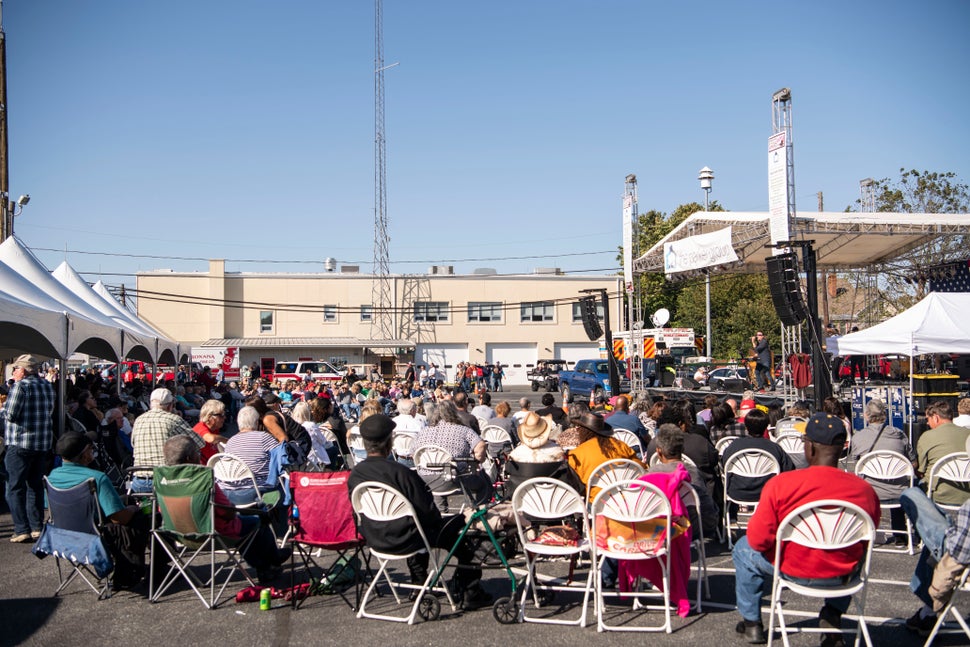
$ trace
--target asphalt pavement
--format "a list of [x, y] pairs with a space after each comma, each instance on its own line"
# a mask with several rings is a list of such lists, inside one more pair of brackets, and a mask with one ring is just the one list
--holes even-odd
[[[708, 539], [707, 549], [711, 593], [702, 610], [682, 619], [674, 615], [672, 634], [597, 633], [591, 607], [586, 628], [533, 624], [502, 625], [494, 619], [490, 609], [453, 613], [443, 604], [441, 619], [411, 625], [360, 619], [338, 596], [313, 596], [296, 612], [277, 600], [275, 608], [260, 612], [258, 602], [237, 604], [231, 597], [216, 609], [207, 611], [187, 587], [176, 588], [155, 604], [147, 602], [145, 589], [118, 592], [103, 602], [77, 582], [58, 597], [51, 597], [58, 580], [53, 557], [40, 561], [30, 553], [30, 545], [9, 543], [13, 528], [6, 507], [0, 506], [0, 645], [96, 645], [113, 644], [288, 645], [292, 644], [387, 645], [640, 645], [648, 641], [672, 645], [745, 645], [733, 630], [738, 618], [735, 608], [733, 569], [728, 548]], [[906, 630], [901, 624], [919, 605], [907, 587], [917, 556], [875, 553], [866, 605], [866, 614], [874, 644], [907, 647], [921, 645], [923, 640]], [[791, 598], [791, 617], [811, 625], [820, 605], [810, 600]], [[485, 588], [496, 597], [510, 592], [510, 581], [502, 570], [486, 570]], [[512, 403], [525, 394], [538, 406], [540, 394], [531, 393], [527, 387], [495, 394], [493, 404], [504, 397]], [[935, 645], [968, 645], [967, 637], [960, 635], [940, 636]], [[792, 645], [818, 645], [818, 635], [805, 634], [792, 637]], [[563, 594], [552, 603], [554, 609], [577, 602], [575, 597]], [[854, 607], [843, 624], [853, 629]], [[648, 620], [655, 623], [661, 612], [650, 611]], [[523, 573], [521, 556], [516, 563], [520, 577]], [[229, 586], [233, 593], [243, 585]]]

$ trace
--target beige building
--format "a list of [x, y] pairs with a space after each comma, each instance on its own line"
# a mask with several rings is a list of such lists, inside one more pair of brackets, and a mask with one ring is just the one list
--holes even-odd
[[149, 271], [137, 274], [138, 315], [183, 346], [237, 347], [241, 364], [256, 362], [267, 372], [278, 362], [300, 359], [322, 359], [338, 365], [379, 364], [386, 375], [413, 358], [417, 364], [436, 363], [452, 379], [454, 366], [461, 361], [504, 364], [507, 384], [526, 384], [525, 373], [538, 359], [555, 357], [570, 360], [599, 356], [601, 342], [587, 340], [577, 301], [583, 290], [606, 289], [609, 299], [612, 328], [621, 328], [621, 276], [566, 276], [554, 268], [523, 275], [499, 275], [490, 271], [456, 276], [448, 265], [432, 267], [427, 274], [390, 276], [393, 339], [372, 339], [374, 277], [348, 265], [335, 272], [292, 274], [226, 272], [224, 260], [211, 260], [208, 272]]

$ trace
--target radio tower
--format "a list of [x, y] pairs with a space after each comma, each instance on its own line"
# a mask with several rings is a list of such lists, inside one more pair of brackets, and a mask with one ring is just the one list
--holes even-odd
[[374, 243], [372, 296], [373, 312], [370, 333], [371, 340], [389, 340], [393, 338], [394, 318], [389, 271], [389, 239], [387, 227], [386, 194], [386, 154], [384, 114], [384, 73], [382, 0], [375, 0], [375, 172]]

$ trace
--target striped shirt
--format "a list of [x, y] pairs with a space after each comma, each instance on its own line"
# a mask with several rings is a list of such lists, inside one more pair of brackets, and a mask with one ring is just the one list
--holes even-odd
[[54, 408], [55, 392], [51, 383], [35, 374], [30, 374], [25, 376], [11, 387], [6, 404], [5, 444], [33, 451], [48, 451], [52, 449], [53, 441], [53, 428], [51, 416]]
[[[267, 484], [270, 468], [270, 451], [280, 444], [273, 436], [266, 431], [242, 431], [234, 435], [226, 443], [225, 452], [240, 458], [250, 469], [254, 474], [257, 484]], [[225, 488], [230, 489], [234, 486], [245, 488], [251, 485], [244, 482], [235, 482], [231, 484], [221, 484]]]
[[[205, 442], [181, 417], [161, 409], [153, 409], [138, 417], [135, 421], [132, 431], [132, 440], [134, 457], [132, 462], [136, 466], [161, 466], [165, 464], [163, 450], [164, 443], [171, 437], [182, 434], [191, 438], [200, 449], [205, 446]], [[146, 478], [151, 478], [152, 472], [148, 471], [138, 471], [135, 476]]]

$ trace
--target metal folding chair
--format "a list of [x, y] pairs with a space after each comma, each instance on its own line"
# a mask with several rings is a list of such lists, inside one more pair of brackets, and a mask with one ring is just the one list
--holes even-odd
[[[865, 455], [855, 464], [855, 474], [866, 480], [874, 480], [883, 482], [889, 485], [898, 485], [901, 491], [908, 487], [912, 487], [915, 479], [915, 472], [912, 462], [905, 456], [897, 452], [886, 450], [876, 450]], [[907, 538], [907, 552], [910, 556], [914, 553], [912, 525], [909, 515], [905, 515], [906, 531], [882, 528], [882, 532], [892, 534], [905, 534]], [[893, 499], [880, 501], [881, 510], [901, 509], [899, 497]], [[885, 548], [874, 548], [875, 551], [896, 553], [901, 551]]]
[[[758, 499], [748, 500], [742, 500], [729, 496], [729, 482], [732, 477], [755, 478], [768, 478], [773, 475], [780, 473], [780, 466], [777, 459], [766, 450], [753, 448], [738, 452], [729, 457], [725, 463], [723, 469], [724, 485], [723, 489], [724, 495], [723, 507], [724, 521], [724, 529], [726, 534], [729, 549], [733, 548], [732, 530], [730, 510], [731, 503], [741, 506], [746, 506], [752, 510], [747, 515], [751, 514], [758, 503]], [[747, 526], [741, 519], [742, 514], [739, 509], [737, 516], [736, 527], [739, 531]]]
[[705, 598], [710, 598], [710, 588], [707, 567], [706, 549], [700, 498], [694, 488], [690, 483], [685, 482], [680, 484], [679, 494], [685, 507], [694, 509], [697, 522], [696, 527], [692, 527], [692, 536], [691, 541], [692, 547], [697, 551], [696, 572], [697, 591], [696, 608], [698, 613], [702, 612], [702, 591]]
[[934, 497], [936, 487], [941, 479], [956, 484], [961, 484], [966, 488], [970, 483], [970, 455], [966, 452], [955, 452], [940, 458], [931, 468], [928, 481], [928, 491], [930, 499], [941, 509], [949, 511], [959, 510], [960, 504], [944, 504], [937, 501]]
[[965, 613], [960, 610], [954, 605], [958, 597], [964, 597], [970, 593], [970, 582], [968, 582], [968, 576], [970, 576], [970, 568], [964, 570], [959, 584], [953, 593], [950, 599], [944, 608], [938, 615], [937, 620], [923, 647], [930, 647], [934, 641], [937, 635], [941, 634], [959, 633], [959, 629], [945, 629], [944, 626], [947, 616], [952, 613], [963, 632], [970, 641], [970, 628], [965, 618]]
[[620, 428], [615, 428], [613, 431], [613, 437], [627, 445], [633, 449], [638, 457], [642, 459], [644, 451], [644, 449], [640, 440], [632, 431]]
[[[212, 469], [216, 481], [227, 488], [238, 487], [252, 487], [257, 497], [252, 503], [235, 505], [236, 508], [244, 509], [257, 508], [263, 510], [267, 510], [278, 505], [281, 499], [281, 493], [277, 490], [262, 491], [250, 467], [240, 458], [232, 454], [223, 452], [213, 455], [207, 462], [207, 467]], [[267, 489], [264, 484], [263, 490]]]
[[725, 436], [717, 441], [715, 448], [719, 455], [723, 455], [724, 451], [739, 437], [735, 436]]
[[590, 503], [589, 492], [596, 491], [618, 482], [637, 479], [647, 471], [643, 466], [636, 462], [628, 459], [611, 459], [596, 467], [590, 474], [587, 485], [587, 503]]

